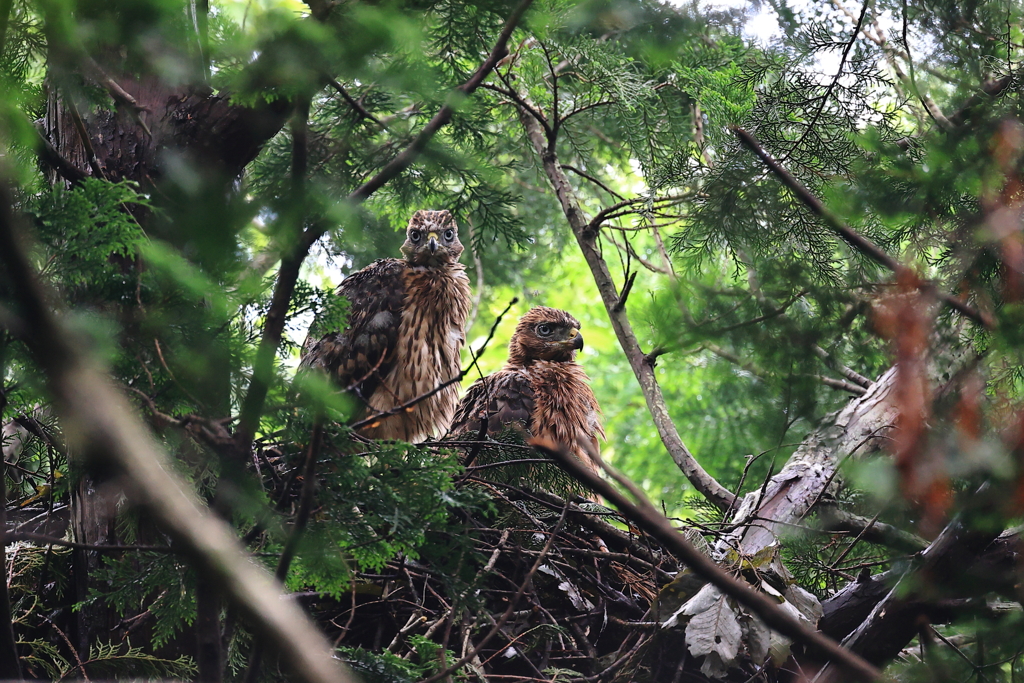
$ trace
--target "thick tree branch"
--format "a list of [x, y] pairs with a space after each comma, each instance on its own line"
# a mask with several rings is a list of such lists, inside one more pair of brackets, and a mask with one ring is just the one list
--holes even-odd
[[295, 603], [280, 599], [283, 587], [250, 561], [232, 528], [203, 509], [186, 484], [177, 477], [163, 450], [133, 414], [132, 408], [104, 374], [80, 353], [80, 346], [73, 344], [73, 335], [54, 317], [26, 257], [16, 231], [9, 192], [5, 186], [0, 189], [0, 262], [4, 263], [27, 330], [27, 342], [35, 358], [45, 372], [58, 414], [61, 416], [70, 450], [91, 462], [122, 474], [130, 501], [148, 511], [195, 561], [202, 573], [221, 587], [261, 636], [274, 645], [300, 678], [309, 683], [338, 683], [354, 680], [330, 654], [331, 647]]
[[[329, 228], [325, 222], [317, 222], [305, 229], [297, 239], [290, 252], [283, 258], [265, 323], [251, 382], [245, 396], [240, 423], [236, 431], [235, 448], [243, 452], [249, 451], [266, 397], [273, 372], [273, 362], [283, 333], [288, 307], [294, 292], [300, 269], [311, 247]], [[449, 100], [405, 149], [372, 178], [351, 193], [347, 199], [351, 204], [359, 204], [410, 166], [438, 130], [449, 122], [461, 100], [476, 91], [507, 51], [506, 45], [512, 33], [531, 4], [533, 0], [522, 0], [510, 16], [489, 55], [469, 80], [457, 88]]]
[[855, 384], [865, 389], [869, 388], [872, 384], [871, 380], [858, 373], [852, 369], [835, 360], [827, 351], [818, 345], [814, 345], [813, 350], [825, 363], [829, 367], [834, 369]]
[[[785, 528], [800, 521], [814, 506], [837, 475], [840, 463], [850, 456], [876, 451], [887, 431], [893, 427], [898, 411], [890, 397], [895, 388], [896, 370], [895, 366], [880, 377], [864, 395], [852, 400], [843, 408], [823, 418], [817, 429], [806, 437], [780, 472], [773, 476], [762, 490], [751, 492], [743, 498], [732, 517], [732, 521], [740, 526], [723, 541], [722, 547], [738, 548], [741, 554], [751, 556], [775, 542]], [[763, 521], [755, 525], [747, 525], [746, 521], [755, 517]]]
[[[779, 608], [778, 604], [765, 594], [757, 591], [746, 582], [736, 578], [698, 550], [675, 529], [669, 519], [662, 514], [632, 485], [628, 486], [636, 498], [636, 504], [630, 501], [612, 485], [584, 466], [560, 445], [534, 438], [530, 444], [551, 457], [566, 471], [610, 502], [625, 516], [656, 539], [686, 564], [689, 569], [756, 614], [771, 628], [794, 640], [808, 645], [817, 656], [822, 656], [832, 661], [859, 680], [872, 681], [881, 678], [881, 671], [826, 636]], [[598, 459], [599, 464], [611, 475], [625, 485], [629, 482]]]
[[[921, 600], [934, 586], [948, 583], [968, 572], [980, 554], [994, 540], [998, 532], [969, 531], [960, 521], [953, 521], [921, 554], [913, 573], [922, 579], [910, 590], [900, 585], [912, 572], [908, 570], [892, 587], [884, 598], [874, 606], [869, 616], [843, 641], [844, 645], [857, 652], [873, 663], [880, 664], [890, 660], [917, 634], [920, 624], [919, 619], [936, 601]], [[975, 583], [978, 594], [988, 590]]]
[[822, 524], [824, 529], [858, 534], [866, 541], [882, 545], [904, 552], [913, 553], [918, 552], [927, 547], [928, 543], [925, 539], [886, 523], [873, 520], [842, 510], [836, 505], [820, 505], [818, 517]]
[[13, 5], [13, 0], [0, 0], [0, 54], [2, 54], [6, 43], [6, 36]]
[[835, 389], [848, 392], [857, 396], [861, 396], [866, 393], [866, 389], [860, 385], [822, 375], [815, 375], [816, 379], [825, 385]]
[[596, 232], [584, 216], [571, 186], [556, 155], [549, 150], [545, 134], [534, 116], [521, 108], [519, 118], [530, 142], [541, 159], [545, 172], [590, 269], [617, 337], [635, 374], [660, 437], [673, 460], [698, 492], [724, 511], [734, 501], [734, 495], [707, 473], [688, 450], [671, 419], [652, 364], [648, 363], [640, 347], [624, 307], [619, 308], [620, 298], [607, 265], [596, 246]]
[[39, 160], [58, 173], [65, 180], [74, 186], [90, 176], [62, 156], [44, 136], [39, 131], [37, 143], [37, 155]]

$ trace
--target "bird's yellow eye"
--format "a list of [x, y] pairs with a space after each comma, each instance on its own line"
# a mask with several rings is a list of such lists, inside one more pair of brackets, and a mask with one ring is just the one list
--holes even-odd
[[409, 239], [414, 243], [420, 242], [421, 237], [421, 233], [417, 230], [413, 230], [409, 232]]
[[552, 332], [551, 326], [547, 324], [543, 323], [537, 326], [537, 333], [541, 336], [549, 336]]

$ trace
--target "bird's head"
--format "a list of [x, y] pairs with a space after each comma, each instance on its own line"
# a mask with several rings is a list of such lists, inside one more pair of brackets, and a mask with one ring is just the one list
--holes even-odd
[[540, 360], [563, 362], [573, 361], [577, 351], [583, 348], [583, 336], [579, 333], [580, 322], [567, 312], [549, 307], [538, 306], [533, 308], [521, 317], [509, 345], [509, 363], [521, 365]]
[[464, 248], [458, 238], [458, 227], [451, 213], [446, 210], [421, 210], [414, 213], [407, 228], [407, 236], [401, 250], [409, 264], [418, 266], [435, 267], [447, 265], [458, 261]]

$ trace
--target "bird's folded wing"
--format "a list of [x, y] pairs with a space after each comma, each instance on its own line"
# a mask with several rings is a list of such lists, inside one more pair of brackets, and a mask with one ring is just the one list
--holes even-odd
[[511, 370], [502, 370], [475, 382], [469, 389], [458, 406], [451, 431], [452, 434], [475, 434], [480, 432], [482, 420], [487, 420], [487, 435], [497, 435], [510, 425], [518, 425], [530, 432], [532, 428], [532, 417], [535, 405], [533, 389], [528, 379], [522, 373]]
[[323, 330], [314, 322], [303, 346], [302, 367], [322, 368], [333, 376], [339, 386], [352, 389], [363, 399], [367, 401], [390, 370], [395, 358], [405, 294], [403, 273], [406, 265], [397, 259], [382, 259], [345, 278], [336, 293], [349, 301], [348, 320], [344, 330]]

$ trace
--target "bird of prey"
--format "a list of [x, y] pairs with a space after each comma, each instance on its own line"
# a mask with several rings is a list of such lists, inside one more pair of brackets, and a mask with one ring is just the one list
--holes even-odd
[[509, 345], [509, 358], [504, 368], [475, 382], [459, 404], [451, 431], [455, 435], [479, 434], [486, 419], [486, 434], [496, 435], [511, 425], [524, 429], [530, 436], [543, 438], [565, 446], [588, 467], [597, 471], [598, 467], [589, 454], [598, 452], [598, 437], [605, 437], [600, 420], [600, 409], [583, 368], [575, 361], [576, 352], [583, 347], [583, 338], [579, 331], [580, 323], [566, 311], [539, 306], [533, 308], [520, 319]]
[[[458, 226], [448, 210], [419, 210], [411, 217], [401, 249], [404, 259], [384, 258], [345, 278], [336, 293], [350, 301], [347, 326], [340, 330], [321, 330], [314, 324], [303, 346], [301, 366], [325, 370], [339, 386], [352, 392], [364, 403], [366, 418], [400, 406], [460, 376], [460, 350], [465, 341], [465, 326], [471, 304], [470, 283], [459, 260], [464, 248], [458, 237]], [[380, 419], [359, 430], [364, 437], [419, 442], [449, 427], [460, 391], [457, 381], [409, 408]]]

